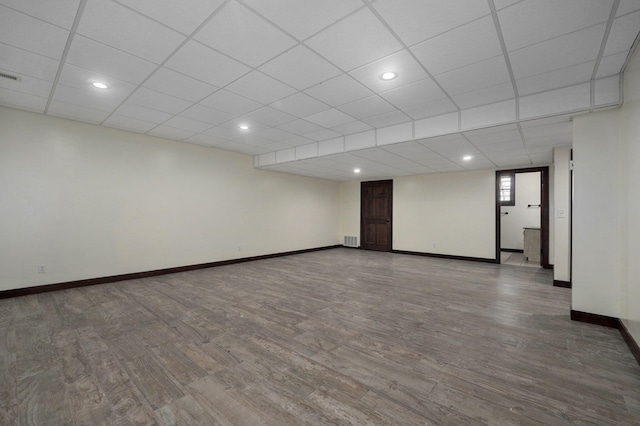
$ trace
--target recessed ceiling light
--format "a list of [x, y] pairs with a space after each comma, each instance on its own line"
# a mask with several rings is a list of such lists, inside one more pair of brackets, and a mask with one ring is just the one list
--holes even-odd
[[464, 161], [470, 161], [473, 157], [469, 155], [465, 156], [463, 158]]
[[356, 168], [355, 170], [354, 168], [354, 173], [356, 173], [356, 174], [361, 172], [362, 171], [358, 168]]
[[387, 81], [390, 80], [394, 79], [399, 75], [395, 72], [387, 71], [389, 72], [384, 72], [384, 73], [380, 75], [380, 79]]
[[104, 83], [100, 82], [93, 82], [92, 85], [97, 88], [101, 89], [105, 89], [109, 87]]
[[249, 126], [245, 125], [240, 125], [239, 128], [243, 130], [248, 130], [249, 128]]

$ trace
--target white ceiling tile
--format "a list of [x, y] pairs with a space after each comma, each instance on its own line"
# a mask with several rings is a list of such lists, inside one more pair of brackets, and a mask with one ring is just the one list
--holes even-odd
[[[59, 78], [59, 84], [90, 92], [102, 97], [108, 97], [113, 99], [119, 104], [135, 90], [136, 86], [133, 84], [101, 74], [79, 67], [69, 64], [65, 64]], [[104, 83], [109, 87], [106, 89], [99, 89], [92, 86], [93, 82], [100, 82]]]
[[213, 125], [181, 116], [176, 116], [163, 123], [164, 125], [184, 130], [190, 131], [196, 133], [200, 133], [205, 131], [213, 127]]
[[357, 133], [373, 129], [371, 128], [373, 127], [361, 121], [357, 120], [352, 122], [336, 126], [330, 129], [335, 132], [343, 135], [347, 135]]
[[155, 0], [117, 0], [121, 3], [186, 35], [190, 34], [222, 4], [224, 0], [189, 0], [188, 4], [181, 2], [167, 1], [159, 2]]
[[279, 100], [270, 105], [272, 107], [298, 117], [304, 117], [310, 115], [329, 109], [330, 107], [324, 103], [317, 100], [301, 92], [298, 92], [290, 96]]
[[303, 145], [295, 148], [295, 155], [297, 160], [305, 159], [315, 157], [317, 157], [318, 153], [318, 146], [316, 142], [311, 144]]
[[222, 10], [197, 33], [194, 38], [209, 46], [238, 60], [253, 67], [256, 67], [295, 45], [296, 41], [282, 31], [237, 2], [233, 1], [224, 6]]
[[595, 60], [589, 62], [580, 64], [569, 67], [548, 72], [520, 79], [516, 81], [519, 95], [524, 96], [535, 93], [564, 87], [575, 84], [589, 81], [593, 72], [595, 65]]
[[487, 16], [413, 46], [411, 50], [427, 69], [433, 74], [439, 74], [502, 54], [502, 50], [492, 16]]
[[24, 93], [0, 88], [0, 105], [41, 113], [43, 113], [47, 103], [47, 98], [39, 97]]
[[281, 0], [276, 3], [259, 0], [244, 0], [245, 3], [300, 40], [305, 39], [350, 13], [363, 6], [359, 0], [324, 0], [320, 3], [316, 0]]
[[68, 31], [0, 5], [0, 25], [2, 37], [2, 43], [10, 45], [49, 57], [57, 59], [61, 56], [66, 44], [69, 33]]
[[227, 140], [231, 141], [239, 137], [237, 129], [233, 129], [229, 127], [224, 127], [218, 126], [203, 132], [206, 135], [221, 139]]
[[311, 133], [322, 130], [322, 127], [302, 119], [298, 119], [284, 124], [276, 127], [285, 131], [298, 135], [303, 135]]
[[71, 29], [75, 17], [81, 0], [58, 0], [54, 2], [44, 2], [37, 0], [0, 0], [0, 3], [11, 8], [66, 29]]
[[620, 77], [616, 75], [609, 77], [596, 80], [594, 86], [594, 102], [595, 106], [616, 105], [621, 103], [621, 96]]
[[141, 87], [136, 91], [132, 95], [127, 101], [135, 104], [153, 109], [155, 109], [173, 114], [177, 114], [179, 113], [191, 105], [191, 103], [187, 101], [142, 87]]
[[327, 128], [333, 127], [354, 121], [354, 118], [334, 108], [327, 110], [323, 111], [310, 116], [305, 117], [305, 120]]
[[520, 119], [526, 119], [580, 110], [589, 108], [590, 104], [590, 83], [583, 84], [533, 95], [526, 96], [520, 98]]
[[[220, 135], [226, 139], [235, 140], [241, 140], [245, 141], [249, 139], [256, 139], [260, 137], [258, 135], [269, 127], [253, 121], [249, 120], [243, 117], [237, 117], [220, 125], [215, 129], [224, 128], [230, 130], [230, 134]], [[241, 128], [241, 126], [246, 126], [249, 128], [245, 129]], [[210, 132], [206, 132], [204, 133], [210, 134]]]
[[600, 78], [618, 74], [621, 72], [622, 68], [625, 63], [629, 53], [625, 51], [620, 53], [607, 56], [602, 58], [598, 68], [596, 78]]
[[0, 78], [0, 87], [5, 89], [45, 98], [49, 98], [53, 84], [52, 82], [31, 77], [23, 77], [21, 81], [16, 81], [4, 78]]
[[386, 145], [388, 144], [402, 142], [413, 139], [413, 123], [404, 123], [398, 125], [381, 128], [377, 129], [376, 134], [376, 139], [377, 145]]
[[401, 111], [397, 110], [392, 112], [370, 117], [363, 119], [363, 121], [375, 128], [378, 128], [390, 126], [411, 121], [411, 118]]
[[227, 121], [231, 120], [234, 116], [230, 114], [211, 108], [198, 104], [196, 104], [183, 111], [180, 115], [188, 118], [213, 125], [218, 125]]
[[370, 90], [354, 79], [347, 74], [343, 74], [305, 90], [305, 93], [313, 97], [334, 107], [339, 106], [374, 94]]
[[318, 142], [318, 155], [321, 156], [330, 155], [332, 154], [344, 152], [344, 137], [340, 137], [334, 139]]
[[494, 0], [494, 4], [497, 10], [503, 9], [503, 8], [507, 7], [524, 0]]
[[518, 79], [587, 62], [596, 60], [599, 53], [601, 43], [605, 29], [605, 24], [602, 24], [530, 46], [510, 53], [509, 55], [515, 78]]
[[519, 155], [526, 155], [526, 151], [523, 143], [520, 139], [519, 141], [512, 141], [500, 142], [478, 146], [476, 143], [476, 147], [483, 153], [488, 156], [493, 153], [509, 153], [512, 155], [518, 154]]
[[522, 143], [520, 132], [515, 124], [507, 124], [509, 125], [500, 126], [477, 130], [463, 132], [465, 137], [478, 147], [482, 147], [490, 145], [505, 143]]
[[214, 147], [222, 144], [226, 144], [232, 142], [227, 140], [217, 138], [203, 134], [198, 134], [187, 138], [182, 141], [186, 142], [196, 144], [204, 146]]
[[226, 89], [235, 93], [266, 105], [286, 97], [296, 92], [296, 90], [258, 71], [253, 71], [229, 85]]
[[61, 84], [57, 84], [55, 90], [53, 99], [65, 103], [79, 106], [100, 111], [111, 112], [122, 102], [128, 93], [115, 93], [101, 92], [97, 90], [82, 90]]
[[196, 132], [170, 127], [171, 126], [160, 125], [151, 130], [147, 134], [160, 137], [179, 141], [187, 138], [193, 136]]
[[400, 143], [384, 146], [382, 149], [390, 152], [407, 159], [410, 159], [416, 162], [421, 163], [427, 160], [436, 160], [441, 161], [443, 157], [419, 143], [414, 141]]
[[620, 16], [625, 14], [639, 10], [640, 10], [640, 3], [636, 0], [620, 0], [620, 1], [616, 14], [616, 16]]
[[[307, 45], [342, 69], [347, 71], [384, 57], [403, 48], [400, 44], [387, 29], [375, 16], [370, 10], [364, 8], [340, 21], [306, 41]], [[336, 46], [341, 46], [337, 50]]]
[[354, 151], [359, 149], [370, 148], [376, 146], [376, 134], [375, 130], [371, 130], [367, 132], [357, 133], [354, 135], [349, 135], [344, 137], [344, 147], [345, 151]]
[[426, 139], [422, 139], [418, 141], [421, 144], [435, 152], [440, 153], [458, 152], [462, 150], [470, 150], [474, 148], [461, 134], [453, 134], [451, 135], [439, 136]]
[[456, 112], [440, 116], [419, 120], [414, 123], [414, 137], [418, 139], [441, 135], [458, 132], [459, 128], [459, 113]]
[[145, 133], [157, 126], [157, 123], [147, 122], [138, 119], [116, 114], [113, 114], [106, 120], [101, 124], [105, 126], [140, 133]]
[[604, 53], [605, 56], [630, 50], [638, 34], [638, 31], [640, 27], [640, 12], [636, 12], [615, 19], [608, 38]]
[[102, 122], [110, 114], [107, 112], [98, 110], [85, 106], [81, 106], [74, 104], [70, 104], [56, 100], [53, 100], [50, 104], [48, 111], [49, 115], [66, 118], [96, 124]]
[[[302, 136], [296, 135], [293, 136], [282, 140], [281, 142], [288, 145], [293, 146], [298, 146], [308, 144], [313, 142], [313, 140]], [[273, 130], [278, 130], [280, 129], [273, 128]]]
[[[377, 116], [395, 111], [396, 108], [380, 96], [375, 95], [358, 100], [338, 107], [339, 110], [351, 116], [361, 120], [370, 117]], [[352, 121], [353, 117], [349, 120]], [[331, 125], [326, 127], [332, 127]]]
[[317, 141], [322, 141], [330, 139], [333, 139], [340, 136], [339, 134], [328, 129], [322, 129], [320, 130], [306, 134], [304, 136], [310, 139]]
[[[430, 77], [409, 52], [403, 50], [372, 63], [356, 69], [348, 73], [373, 91], [380, 92], [389, 90]], [[397, 77], [391, 80], [382, 80], [380, 77], [383, 73], [388, 71], [397, 72]]]
[[419, 81], [381, 93], [380, 96], [398, 108], [403, 109], [441, 99], [446, 97], [446, 95], [431, 78]]
[[153, 21], [152, 20], [114, 2], [98, 0], [88, 0], [76, 33], [156, 63], [161, 63], [185, 40], [184, 36]]
[[293, 148], [289, 148], [287, 149], [281, 150], [276, 152], [276, 162], [279, 163], [294, 161], [295, 159], [295, 149]]
[[173, 116], [172, 114], [145, 107], [127, 102], [126, 102], [117, 109], [114, 113], [119, 115], [124, 116], [145, 122], [149, 122], [159, 124], [164, 122]]
[[234, 115], [242, 115], [261, 107], [261, 104], [241, 96], [235, 94], [225, 90], [220, 90], [207, 98], [200, 102], [203, 105]]
[[277, 128], [269, 128], [259, 132], [256, 136], [278, 142], [286, 143], [285, 141], [296, 136], [293, 134]]
[[296, 117], [273, 108], [266, 106], [261, 108], [244, 115], [242, 118], [268, 126], [276, 126], [292, 121], [296, 119]]
[[456, 111], [457, 109], [450, 99], [446, 98], [443, 98], [412, 106], [403, 108], [402, 111], [414, 120], [418, 120], [430, 117], [438, 116]]
[[407, 45], [412, 45], [445, 32], [490, 13], [489, 5], [485, 2], [473, 0], [450, 0], [446, 1], [430, 0], [379, 0], [372, 5]]
[[481, 106], [461, 111], [461, 129], [469, 129], [478, 128], [515, 121], [516, 119], [516, 100], [514, 99], [493, 104]]
[[510, 77], [504, 57], [500, 56], [489, 59], [442, 74], [436, 76], [435, 78], [449, 95], [464, 93], [479, 89], [498, 85], [510, 81]]
[[0, 58], [3, 58], [0, 64], [0, 69], [7, 73], [22, 76], [28, 76], [48, 81], [53, 81], [57, 72], [59, 61], [51, 59], [41, 55], [0, 43]]
[[182, 73], [215, 86], [222, 87], [235, 80], [250, 71], [250, 68], [197, 42], [191, 40], [184, 45], [181, 49], [166, 62], [166, 67]]
[[510, 99], [515, 97], [513, 85], [510, 81], [505, 83], [455, 95], [451, 95], [453, 100], [459, 108], [466, 109]]
[[67, 56], [67, 63], [79, 66], [83, 68], [88, 69], [126, 81], [137, 84], [141, 83], [157, 67], [153, 63], [86, 38], [75, 35]]
[[333, 65], [313, 52], [303, 45], [298, 45], [259, 68], [263, 72], [299, 90], [303, 90], [341, 74], [341, 71]]
[[144, 83], [144, 87], [171, 95], [183, 99], [196, 102], [211, 94], [218, 89], [211, 85], [176, 72], [165, 67], [161, 67]]
[[527, 0], [505, 9], [499, 11], [498, 15], [507, 50], [511, 51], [531, 45], [592, 26], [596, 24], [606, 22], [609, 17], [613, 0]]

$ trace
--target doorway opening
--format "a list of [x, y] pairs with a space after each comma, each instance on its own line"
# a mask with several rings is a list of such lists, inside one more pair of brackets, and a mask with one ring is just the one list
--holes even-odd
[[378, 181], [362, 182], [361, 185], [361, 248], [364, 249], [382, 251], [392, 251], [392, 216], [393, 180]]
[[549, 208], [548, 167], [536, 167], [532, 168], [496, 171], [496, 263], [501, 263], [522, 266], [549, 268]]

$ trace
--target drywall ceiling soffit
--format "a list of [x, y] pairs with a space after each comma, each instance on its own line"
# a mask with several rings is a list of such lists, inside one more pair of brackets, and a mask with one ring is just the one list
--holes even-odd
[[[446, 2], [424, 2], [416, 0], [274, 0], [190, 0], [160, 3], [147, 0], [63, 0], [52, 4], [36, 0], [0, 0], [0, 72], [18, 79], [0, 78], [0, 105], [256, 156], [255, 167], [338, 180], [354, 179], [352, 168], [356, 162], [362, 166], [359, 179], [484, 168], [527, 166], [549, 161], [553, 147], [572, 142], [563, 127], [525, 131], [538, 119], [614, 106], [620, 103], [620, 74], [640, 29], [640, 2], [633, 0], [450, 0]], [[398, 77], [385, 82], [379, 78], [384, 71], [395, 71]], [[102, 92], [90, 85], [97, 80], [109, 85]], [[460, 159], [460, 155], [473, 155], [471, 163]]]

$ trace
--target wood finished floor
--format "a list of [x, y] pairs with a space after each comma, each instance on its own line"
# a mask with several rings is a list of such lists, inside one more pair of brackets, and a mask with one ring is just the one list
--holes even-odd
[[640, 369], [617, 330], [569, 321], [570, 290], [551, 286], [552, 274], [546, 270], [345, 249], [336, 249], [268, 260], [4, 300], [0, 300], [0, 425], [127, 424], [211, 425], [428, 424], [561, 425], [568, 424], [625, 425], [640, 424]]

